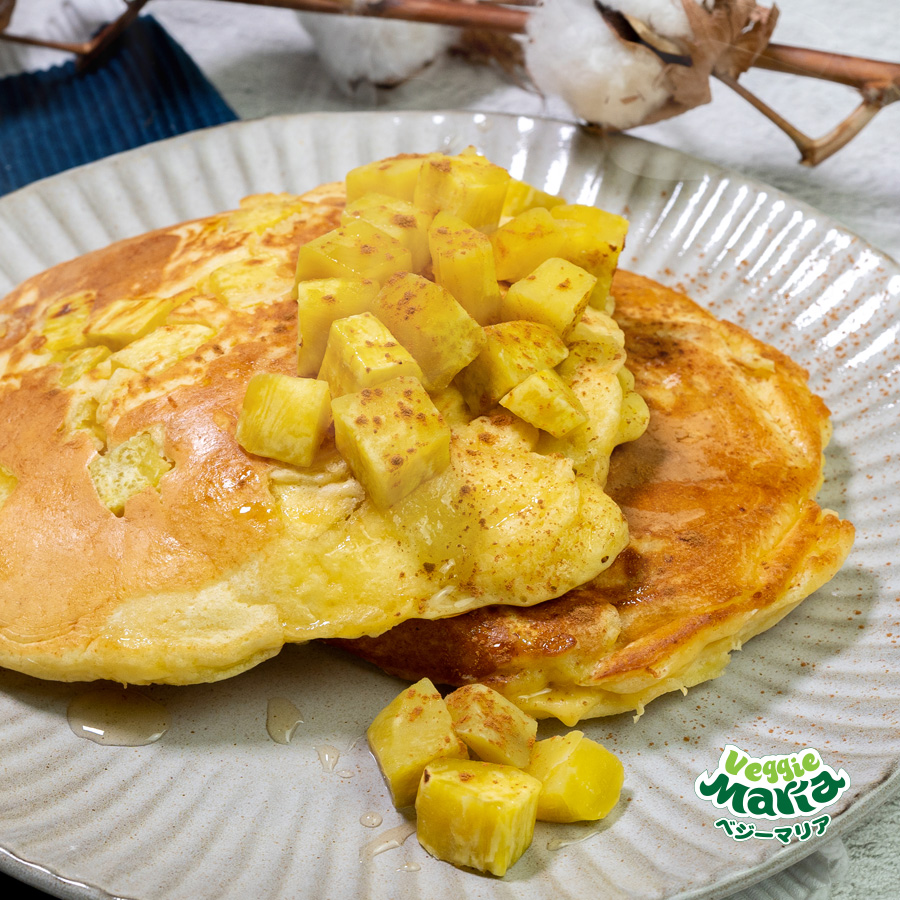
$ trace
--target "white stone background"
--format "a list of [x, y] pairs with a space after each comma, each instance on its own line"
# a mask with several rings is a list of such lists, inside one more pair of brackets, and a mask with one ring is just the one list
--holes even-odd
[[[386, 90], [366, 86], [349, 96], [334, 85], [316, 56], [313, 43], [293, 11], [212, 0], [153, 0], [146, 8], [190, 54], [242, 120], [276, 114], [326, 110], [464, 109], [575, 118], [562, 102], [516, 84], [503, 71], [444, 57], [401, 86]], [[726, 166], [788, 192], [837, 219], [879, 249], [900, 260], [900, 103], [883, 111], [854, 141], [832, 158], [812, 169], [798, 165], [798, 151], [786, 136], [722, 84], [713, 83], [713, 102], [672, 120], [633, 130], [633, 134]], [[781, 0], [775, 41], [900, 62], [900, 0]], [[868, 820], [843, 838], [846, 855], [838, 845], [830, 900], [890, 900], [900, 899], [900, 797], [873, 811]], [[824, 134], [857, 103], [857, 94], [845, 87], [753, 70], [741, 81], [802, 129], [813, 134]], [[88, 34], [98, 24], [121, 12], [122, 0], [19, 0], [11, 30], [65, 38]], [[0, 45], [0, 74], [25, 69], [38, 70], [66, 59], [62, 54]], [[763, 885], [739, 895], [742, 900], [771, 897]], [[796, 900], [829, 900], [822, 890]]]

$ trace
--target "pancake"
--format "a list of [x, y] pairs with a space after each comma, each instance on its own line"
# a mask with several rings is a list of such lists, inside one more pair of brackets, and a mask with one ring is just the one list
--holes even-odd
[[612, 445], [643, 429], [639, 400], [628, 388], [620, 352], [605, 361], [603, 407], [591, 412], [590, 440], [539, 447], [538, 431], [509, 413], [473, 418], [463, 412], [462, 395], [448, 388], [440, 397], [441, 411], [453, 427], [449, 467], [387, 510], [375, 507], [328, 436], [310, 467], [289, 466], [245, 452], [234, 435], [248, 381], [255, 372], [297, 374], [297, 301], [291, 297], [299, 247], [338, 225], [344, 204], [343, 185], [328, 185], [303, 196], [259, 195], [235, 210], [129, 239], [34, 276], [0, 304], [0, 664], [38, 677], [65, 680], [109, 679], [125, 683], [192, 683], [229, 677], [276, 654], [285, 642], [376, 635], [410, 617], [452, 616], [486, 604], [533, 604], [561, 595], [605, 569], [627, 542], [625, 518], [602, 489]]
[[823, 478], [823, 451], [831, 435], [828, 409], [807, 387], [807, 373], [783, 354], [729, 323], [717, 320], [686, 297], [649, 280], [620, 270], [614, 279], [615, 316], [625, 333], [629, 368], [650, 409], [650, 425], [642, 438], [615, 449], [606, 489], [624, 511], [630, 528], [630, 543], [611, 566], [588, 585], [528, 610], [491, 607], [436, 622], [410, 621], [377, 638], [335, 643], [392, 673], [414, 681], [426, 675], [438, 684], [459, 685], [479, 681], [496, 689], [533, 716], [556, 717], [569, 726], [584, 718], [642, 711], [649, 701], [667, 692], [685, 689], [722, 674], [734, 649], [777, 622], [836, 573], [851, 549], [854, 527], [813, 501]]

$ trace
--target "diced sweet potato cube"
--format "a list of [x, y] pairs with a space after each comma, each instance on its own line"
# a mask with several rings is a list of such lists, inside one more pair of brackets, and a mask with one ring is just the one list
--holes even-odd
[[406, 154], [371, 162], [350, 170], [345, 179], [347, 203], [351, 203], [368, 193], [378, 193], [388, 195], [412, 203], [422, 163], [430, 156], [410, 155]]
[[104, 455], [98, 455], [88, 465], [88, 471], [101, 502], [117, 516], [123, 515], [126, 500], [149, 487], [156, 487], [162, 476], [172, 468], [172, 463], [166, 459], [157, 439], [149, 433], [145, 432], [133, 436], [112, 448]]
[[295, 287], [302, 281], [323, 278], [346, 278], [367, 279], [382, 283], [395, 273], [413, 269], [410, 251], [394, 238], [362, 219], [354, 219], [301, 246], [298, 252]]
[[206, 290], [229, 308], [238, 309], [250, 309], [256, 306], [273, 303], [288, 296], [292, 286], [290, 276], [282, 270], [281, 262], [273, 259], [265, 259], [253, 257], [227, 263], [211, 272], [206, 281]]
[[420, 171], [413, 202], [418, 207], [435, 214], [439, 211], [444, 211], [456, 216], [475, 228], [495, 226], [499, 222], [510, 178], [506, 170], [475, 154], [465, 153], [458, 156], [435, 156], [425, 161]]
[[560, 255], [583, 268], [598, 278], [589, 305], [610, 312], [607, 307], [611, 283], [628, 230], [628, 223], [626, 219], [598, 208], [579, 204], [566, 204], [553, 207], [550, 214], [558, 221], [564, 232], [564, 247]]
[[553, 329], [539, 323], [523, 321], [513, 321], [485, 327], [486, 344], [478, 355], [457, 377], [455, 381], [474, 415], [483, 415], [496, 405], [504, 395], [535, 372], [558, 365], [569, 354], [566, 346]]
[[547, 193], [519, 180], [512, 178], [509, 183], [502, 213], [502, 218], [513, 217], [532, 208], [540, 207], [549, 209], [555, 206], [564, 204], [565, 200], [561, 197]]
[[500, 404], [530, 424], [558, 438], [562, 438], [587, 421], [587, 417], [580, 402], [572, 390], [553, 369], [545, 369], [531, 375], [500, 399]]
[[423, 383], [428, 390], [438, 390], [447, 386], [454, 376], [474, 359], [486, 340], [479, 325], [447, 291], [438, 285], [414, 273], [400, 273], [389, 280], [375, 299], [371, 309], [420, 365], [424, 376]]
[[298, 304], [298, 374], [302, 377], [314, 377], [319, 370], [323, 359], [332, 321], [369, 311], [380, 286], [375, 281], [349, 278], [324, 278], [299, 282], [296, 286], [296, 297]]
[[536, 818], [543, 821], [566, 822], [602, 819], [611, 811], [618, 801], [624, 779], [624, 769], [618, 758], [599, 744], [587, 738], [579, 731], [573, 731], [561, 736], [555, 736], [534, 745], [530, 763], [526, 771], [542, 782]]
[[584, 312], [597, 279], [581, 268], [561, 258], [553, 257], [541, 263], [533, 272], [510, 286], [501, 304], [503, 320], [523, 319], [542, 323], [551, 327], [565, 340]]
[[431, 214], [417, 208], [410, 203], [381, 193], [367, 193], [346, 206], [342, 218], [343, 223], [355, 218], [361, 218], [397, 240], [408, 249], [411, 255], [412, 270], [418, 272], [426, 268], [430, 260], [428, 231], [432, 218]]
[[259, 373], [250, 378], [237, 425], [236, 439], [243, 448], [253, 454], [300, 466], [310, 466], [331, 420], [329, 387], [326, 382], [278, 373]]
[[620, 349], [624, 347], [624, 333], [613, 318], [606, 313], [589, 305], [583, 312], [581, 317], [566, 339], [568, 344], [573, 344], [577, 342], [602, 343]]
[[215, 333], [213, 329], [200, 325], [165, 325], [136, 340], [111, 355], [110, 360], [112, 370], [122, 367], [146, 374], [159, 374], [210, 340]]
[[537, 729], [537, 722], [496, 691], [482, 684], [471, 684], [459, 688], [448, 695], [445, 699], [456, 733], [482, 761], [524, 768], [528, 765]]
[[94, 311], [85, 333], [90, 344], [103, 344], [113, 349], [120, 348], [131, 342], [148, 334], [162, 324], [175, 305], [181, 301], [177, 296], [173, 298], [165, 298], [117, 299]]
[[110, 356], [110, 349], [105, 346], [94, 346], [75, 351], [68, 355], [64, 361], [60, 375], [60, 385], [65, 388], [77, 381], [83, 375], [96, 367]]
[[42, 332], [46, 340], [44, 347], [49, 351], [76, 350], [87, 346], [88, 340], [84, 332], [90, 318], [92, 304], [95, 296], [93, 291], [82, 291], [56, 301], [48, 308]]
[[421, 484], [444, 470], [450, 463], [450, 430], [421, 384], [412, 377], [397, 377], [372, 388], [339, 397], [332, 402], [337, 448], [376, 506], [386, 509], [406, 496]]
[[549, 258], [563, 256], [564, 230], [547, 209], [539, 207], [523, 212], [495, 230], [490, 237], [493, 248], [497, 279], [505, 281], [517, 281], [530, 273], [541, 263]]
[[500, 320], [500, 293], [497, 280], [492, 246], [489, 238], [457, 217], [440, 211], [434, 218], [429, 233], [429, 245], [435, 282], [447, 290], [480, 325], [492, 324]]
[[429, 679], [424, 678], [402, 692], [378, 714], [367, 730], [368, 743], [380, 767], [390, 790], [394, 804], [398, 808], [411, 805], [415, 802], [418, 788], [425, 767], [434, 760], [448, 757], [463, 759], [468, 756], [466, 747], [453, 731], [450, 715], [441, 696]]
[[335, 320], [331, 326], [328, 342], [318, 377], [329, 384], [332, 398], [369, 388], [400, 375], [407, 375], [421, 381], [422, 375], [420, 367], [406, 349], [399, 344], [387, 328], [371, 313], [366, 312], [351, 317]]
[[417, 835], [421, 844], [431, 855], [459, 866], [467, 866], [502, 877], [521, 856], [532, 841], [541, 782], [515, 767], [483, 762], [445, 759], [432, 762], [425, 767], [416, 799]]

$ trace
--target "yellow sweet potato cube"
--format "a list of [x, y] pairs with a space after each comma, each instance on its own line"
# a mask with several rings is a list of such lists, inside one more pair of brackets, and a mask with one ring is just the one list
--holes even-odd
[[252, 257], [224, 264], [210, 273], [205, 283], [206, 290], [227, 307], [235, 309], [249, 309], [264, 304], [269, 304], [288, 297], [292, 286], [290, 276], [281, 270], [281, 263], [277, 260]]
[[587, 421], [583, 406], [571, 389], [553, 369], [544, 369], [531, 375], [500, 399], [500, 404], [530, 424], [558, 438], [562, 438]]
[[[616, 440], [617, 443], [625, 443], [635, 440], [644, 434], [649, 423], [649, 412], [646, 402], [642, 396], [633, 390], [633, 376], [631, 382], [631, 388], [623, 387], [623, 398]], [[628, 371], [623, 369], [619, 374]]]
[[148, 334], [162, 324], [179, 300], [177, 296], [173, 298], [160, 298], [152, 297], [137, 299], [117, 299], [95, 310], [86, 329], [85, 334], [90, 344], [103, 344], [113, 349], [120, 348], [131, 342]]
[[369, 388], [395, 377], [405, 375], [421, 380], [422, 374], [419, 366], [407, 350], [399, 344], [387, 328], [371, 313], [366, 312], [353, 316], [336, 320], [332, 323], [326, 349], [318, 378], [328, 383], [332, 398]]
[[300, 282], [311, 279], [328, 278], [346, 278], [367, 279], [382, 283], [395, 273], [413, 269], [410, 251], [394, 238], [362, 219], [354, 219], [301, 246], [298, 253], [295, 281], [295, 291]]
[[484, 327], [486, 344], [479, 354], [456, 378], [455, 383], [462, 393], [473, 415], [483, 415], [496, 405], [504, 395], [535, 372], [558, 365], [569, 354], [565, 344], [553, 329], [543, 324], [521, 320]]
[[251, 378], [248, 384], [237, 426], [236, 439], [243, 448], [252, 454], [303, 467], [311, 465], [331, 420], [330, 395], [327, 383], [313, 379], [301, 378], [279, 373], [258, 373]]
[[363, 219], [397, 240], [410, 251], [413, 271], [420, 272], [426, 268], [430, 261], [428, 232], [432, 219], [431, 214], [417, 208], [408, 202], [381, 193], [368, 193], [351, 203], [348, 203], [342, 215], [342, 222], [345, 223], [355, 218]]
[[435, 282], [446, 289], [480, 325], [494, 324], [500, 320], [500, 292], [497, 280], [492, 246], [488, 237], [459, 218], [444, 211], [435, 216], [429, 231], [429, 244], [434, 278]]
[[580, 318], [588, 304], [596, 279], [582, 268], [561, 258], [553, 257], [541, 263], [531, 274], [512, 284], [502, 300], [501, 309], [504, 320], [523, 319], [542, 323], [551, 327], [565, 340]]
[[213, 329], [200, 325], [163, 325], [112, 354], [109, 359], [113, 371], [118, 368], [124, 368], [150, 375], [159, 374], [210, 340], [215, 333]]
[[625, 342], [624, 333], [614, 319], [606, 313], [589, 305], [583, 312], [580, 319], [569, 333], [566, 339], [568, 344], [583, 342], [607, 344], [618, 349], [623, 348]]
[[476, 154], [465, 153], [458, 156], [435, 156], [425, 161], [420, 170], [413, 201], [416, 206], [433, 214], [444, 211], [456, 216], [475, 228], [491, 227], [498, 224], [502, 211], [510, 178], [509, 173], [501, 167]]
[[459, 688], [448, 695], [445, 699], [456, 733], [482, 761], [524, 768], [528, 765], [537, 729], [537, 721], [522, 711], [498, 692], [482, 684], [471, 684]]
[[423, 155], [402, 154], [397, 156], [371, 162], [350, 170], [345, 177], [347, 203], [352, 203], [367, 193], [378, 193], [391, 196], [412, 203], [422, 163], [428, 158], [437, 154]]
[[547, 209], [539, 207], [523, 212], [495, 230], [490, 236], [493, 249], [497, 278], [503, 281], [517, 281], [530, 273], [541, 263], [549, 258], [563, 256], [564, 230]]
[[383, 510], [407, 496], [421, 484], [443, 471], [450, 463], [450, 430], [425, 390], [416, 379], [400, 376], [371, 388], [336, 398], [332, 402], [337, 448], [375, 505]]
[[532, 842], [541, 783], [537, 779], [514, 767], [483, 762], [443, 759], [428, 764], [424, 769], [416, 800], [417, 836], [423, 848], [433, 856], [459, 866], [467, 866], [502, 877], [521, 856]]
[[443, 699], [430, 680], [424, 678], [402, 692], [377, 715], [367, 730], [368, 743], [390, 789], [394, 805], [399, 808], [414, 804], [423, 771], [428, 764], [437, 759], [448, 758], [466, 759], [468, 755], [465, 745], [454, 733], [450, 716]]
[[372, 310], [401, 344], [409, 351], [420, 366], [423, 373], [423, 384], [427, 390], [438, 390], [447, 386], [456, 374], [473, 360], [485, 343], [485, 338], [478, 324], [444, 288], [416, 274], [407, 272], [391, 277], [373, 302]]
[[573, 731], [561, 736], [557, 736], [535, 743], [527, 772], [539, 780], [543, 785], [538, 803], [537, 818], [542, 821], [567, 822], [602, 819], [611, 811], [618, 801], [624, 780], [624, 769], [618, 758], [599, 744], [587, 738], [579, 731]]
[[96, 456], [88, 465], [88, 471], [101, 502], [117, 516], [123, 515], [126, 500], [149, 487], [156, 488], [162, 476], [172, 468], [172, 463], [165, 457], [156, 437], [145, 432], [133, 436], [112, 448], [106, 454]]
[[102, 346], [87, 347], [70, 353], [63, 362], [60, 378], [60, 385], [65, 388], [78, 381], [82, 376], [96, 367], [110, 356], [109, 348]]
[[42, 332], [46, 340], [44, 348], [51, 351], [75, 350], [87, 347], [88, 339], [84, 332], [90, 318], [92, 304], [95, 296], [93, 291], [82, 291], [55, 301], [48, 309]]
[[508, 187], [502, 212], [502, 218], [513, 217], [532, 208], [539, 207], [550, 209], [555, 206], [564, 204], [566, 201], [561, 197], [547, 193], [519, 180], [512, 178]]
[[379, 290], [378, 282], [370, 280], [347, 278], [324, 278], [299, 282], [296, 286], [296, 297], [298, 305], [298, 374], [302, 377], [314, 377], [319, 370], [325, 351], [332, 321], [368, 311]]
[[583, 268], [598, 278], [590, 302], [591, 306], [608, 312], [609, 292], [612, 280], [628, 229], [628, 221], [622, 217], [597, 208], [579, 204], [564, 204], [553, 208], [550, 213], [558, 222], [564, 233], [564, 247], [560, 255]]
[[14, 490], [18, 483], [18, 479], [15, 474], [4, 466], [0, 464], [0, 509], [5, 504]]

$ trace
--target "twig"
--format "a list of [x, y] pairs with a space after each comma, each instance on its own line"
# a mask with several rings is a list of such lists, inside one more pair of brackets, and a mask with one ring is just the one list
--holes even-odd
[[31, 37], [26, 35], [17, 35], [6, 32], [0, 32], [0, 40], [31, 46], [37, 46], [76, 54], [78, 59], [77, 66], [80, 71], [93, 65], [136, 18], [141, 8], [145, 6], [148, 0], [125, 0], [126, 9], [118, 18], [104, 27], [91, 39], [81, 42], [62, 42]]
[[[717, 73], [717, 77], [768, 118], [791, 138], [800, 150], [802, 164], [813, 166], [829, 157], [852, 139], [882, 108], [900, 99], [900, 64], [770, 43], [764, 51], [747, 62], [754, 67], [821, 79], [850, 86], [859, 91], [863, 99], [859, 107], [827, 135], [817, 139], [805, 135], [731, 76]], [[529, 14], [528, 7], [536, 6], [539, 0], [367, 0], [221, 0], [249, 5], [277, 7], [309, 12], [394, 19], [489, 30], [509, 34], [525, 34]], [[50, 47], [77, 53], [83, 65], [92, 63], [130, 23], [148, 0], [126, 0], [126, 12], [90, 41], [79, 43], [45, 41], [35, 38], [0, 33], [0, 40]]]
[[337, 0], [223, 0], [223, 2], [236, 2], [250, 5], [279, 7], [303, 11], [405, 20], [461, 27], [477, 27], [509, 33], [524, 33], [528, 15], [527, 9], [491, 2], [461, 2], [457, 0], [378, 0], [368, 3]]

